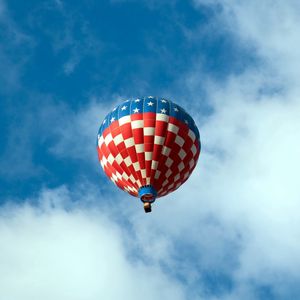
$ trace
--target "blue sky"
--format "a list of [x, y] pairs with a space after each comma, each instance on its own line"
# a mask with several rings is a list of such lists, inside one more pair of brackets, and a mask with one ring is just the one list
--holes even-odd
[[[297, 177], [300, 148], [299, 140], [300, 92], [298, 85], [300, 56], [297, 50], [300, 43], [297, 31], [300, 25], [299, 6], [295, 1], [237, 1], [233, 0], [155, 1], [116, 0], [106, 1], [12, 1], [0, 0], [0, 132], [2, 140], [0, 151], [0, 298], [11, 300], [41, 298], [50, 299], [296, 299], [300, 297], [299, 195]], [[144, 215], [140, 202], [120, 191], [107, 180], [98, 163], [95, 142], [98, 128], [104, 116], [122, 99], [147, 95], [169, 97], [190, 112], [198, 125], [202, 141], [202, 152], [195, 172], [182, 188], [157, 203], [152, 214]]]

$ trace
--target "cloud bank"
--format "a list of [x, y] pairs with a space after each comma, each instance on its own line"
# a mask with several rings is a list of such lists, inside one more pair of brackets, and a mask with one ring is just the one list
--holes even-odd
[[[71, 210], [66, 210], [66, 205], [71, 203], [71, 196], [76, 197], [76, 193], [70, 193], [64, 186], [53, 190], [43, 190], [36, 199], [29, 199], [26, 205], [2, 208], [0, 220], [0, 260], [1, 270], [0, 274], [1, 298], [9, 300], [28, 299], [124, 299], [157, 299], [161, 297], [168, 299], [184, 299], [181, 286], [178, 282], [164, 274], [159, 266], [129, 260], [125, 243], [127, 232], [111, 221], [98, 209], [77, 207], [73, 204]], [[33, 200], [40, 207], [30, 205]]]

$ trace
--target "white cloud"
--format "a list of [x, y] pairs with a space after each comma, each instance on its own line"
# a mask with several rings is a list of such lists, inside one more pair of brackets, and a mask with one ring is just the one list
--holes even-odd
[[300, 26], [300, 20], [299, 16], [300, 2], [292, 0], [284, 1], [273, 1], [269, 0], [259, 1], [247, 1], [227, 0], [223, 1], [215, 0], [194, 0], [195, 5], [209, 5], [221, 8], [221, 13], [219, 21], [223, 22], [219, 28], [220, 31], [224, 28], [229, 30], [239, 38], [240, 42], [248, 46], [254, 47], [258, 55], [262, 57], [269, 66], [275, 69], [275, 72], [285, 76], [289, 83], [296, 84], [296, 80], [299, 76], [299, 55], [297, 49], [300, 44], [300, 39], [297, 28]]
[[[184, 299], [182, 286], [175, 280], [167, 276], [158, 265], [152, 265], [137, 261], [130, 260], [124, 243], [127, 233], [125, 229], [110, 221], [100, 209], [90, 208], [84, 208], [71, 203], [70, 192], [64, 187], [53, 190], [44, 190], [37, 199], [30, 199], [38, 202], [38, 206], [29, 204], [2, 207], [0, 218], [0, 298], [8, 300], [45, 299], [157, 299]], [[67, 204], [68, 210], [64, 209]]]

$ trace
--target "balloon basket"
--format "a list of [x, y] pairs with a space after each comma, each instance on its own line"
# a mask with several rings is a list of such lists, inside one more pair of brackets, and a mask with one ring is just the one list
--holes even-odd
[[149, 202], [144, 202], [144, 209], [145, 213], [148, 213], [152, 211], [151, 203]]

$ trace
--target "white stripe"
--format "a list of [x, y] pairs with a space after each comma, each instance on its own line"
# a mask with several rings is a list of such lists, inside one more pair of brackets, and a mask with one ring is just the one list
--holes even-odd
[[154, 140], [154, 144], [161, 145], [163, 145], [164, 144], [165, 138], [160, 136], [155, 136]]
[[144, 121], [142, 120], [136, 120], [131, 122], [132, 129], [143, 128], [144, 126]]
[[146, 170], [145, 169], [141, 169], [142, 178], [144, 178], [145, 180], [146, 176]]
[[151, 169], [156, 170], [158, 166], [158, 161], [153, 160], [151, 165]]
[[136, 181], [133, 175], [130, 175], [129, 178], [133, 184], [136, 182]]
[[162, 150], [162, 154], [166, 156], [169, 156], [171, 149], [169, 147], [163, 146]]
[[165, 175], [167, 178], [171, 176], [170, 175], [172, 174], [172, 172], [169, 168]]
[[167, 178], [162, 184], [163, 187], [167, 185], [168, 181]]
[[195, 164], [195, 162], [193, 158], [189, 163], [190, 168], [193, 168]]
[[111, 133], [108, 133], [108, 134], [105, 138], [104, 140], [106, 145], [110, 145], [109, 144], [113, 139]]
[[184, 143], [184, 139], [181, 137], [177, 135], [175, 139], [175, 142], [181, 147], [182, 147]]
[[124, 142], [127, 148], [134, 146], [134, 139], [133, 138], [129, 138], [124, 141]]
[[180, 175], [178, 173], [174, 178], [174, 182], [178, 181], [180, 179]]
[[146, 184], [149, 185], [150, 185], [151, 182], [149, 177], [147, 177], [146, 180]]
[[171, 123], [168, 124], [168, 129], [167, 130], [176, 134], [178, 133], [179, 129], [179, 127]]
[[180, 164], [178, 166], [179, 171], [181, 172], [184, 168], [185, 166], [183, 162], [180, 162]]
[[117, 177], [113, 172], [112, 177], [114, 180], [114, 182], [118, 181], [118, 178]]
[[195, 145], [193, 143], [193, 145], [191, 149], [191, 150], [193, 154], [193, 156], [195, 156], [197, 152], [197, 149]]
[[139, 162], [134, 162], [136, 163], [133, 163], [134, 170], [136, 171], [140, 171], [141, 170]]
[[137, 144], [136, 146], [135, 144], [136, 153], [143, 153], [144, 151], [144, 144]]
[[130, 123], [131, 121], [131, 119], [129, 115], [128, 115], [126, 116], [125, 116], [119, 119], [119, 124], [120, 126], [126, 124], [126, 123]]
[[147, 161], [151, 161], [152, 159], [152, 154], [154, 153], [150, 152], [145, 152], [145, 160]]
[[158, 179], [161, 173], [159, 170], [156, 170], [154, 178], [157, 179]]
[[119, 134], [113, 138], [115, 145], [117, 146], [122, 142], [124, 141], [123, 136], [122, 134]]
[[122, 174], [122, 178], [123, 178], [127, 181], [129, 178], [126, 172], [123, 172]]
[[153, 127], [145, 127], [144, 130], [144, 136], [154, 136], [155, 132], [155, 128]]
[[168, 186], [168, 190], [170, 190], [174, 187], [174, 183], [172, 183], [172, 184]]
[[120, 153], [115, 157], [116, 162], [119, 164], [121, 164], [123, 162], [123, 158]]
[[182, 148], [179, 153], [178, 152], [179, 157], [183, 160], [186, 155], [186, 153]]
[[134, 192], [134, 188], [133, 188], [130, 186], [128, 186], [129, 190], [132, 192]]
[[102, 134], [100, 138], [98, 138], [98, 145], [100, 149], [104, 141], [103, 135]]
[[114, 158], [112, 154], [109, 154], [108, 158], [108, 162], [112, 165], [114, 161]]
[[105, 156], [103, 156], [102, 161], [105, 167], [106, 165], [107, 167], [107, 160]]
[[188, 134], [188, 135], [192, 140], [194, 142], [196, 138], [196, 137], [193, 131], [189, 129]]
[[170, 167], [172, 165], [173, 161], [172, 159], [168, 157], [165, 164], [166, 164], [167, 167]]
[[125, 158], [124, 161], [127, 167], [130, 167], [128, 166], [132, 165], [132, 161], [130, 157], [131, 156], [129, 156]]
[[156, 116], [156, 120], [161, 121], [168, 122], [169, 120], [169, 116], [165, 114], [161, 114], [159, 112]]

